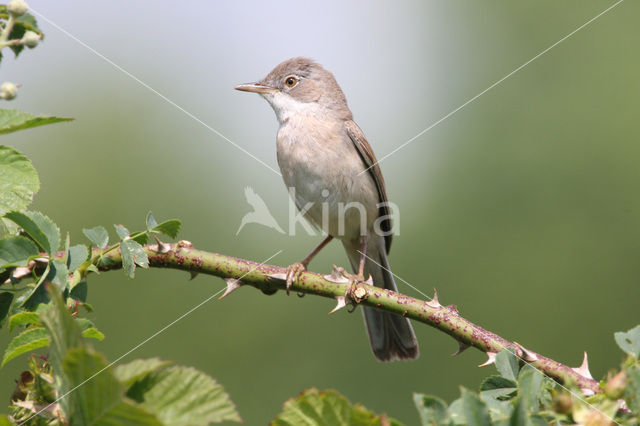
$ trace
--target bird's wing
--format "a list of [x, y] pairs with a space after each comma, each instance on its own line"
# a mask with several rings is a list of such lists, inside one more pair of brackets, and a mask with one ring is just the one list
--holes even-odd
[[345, 124], [346, 131], [357, 150], [363, 162], [364, 168], [372, 177], [376, 185], [380, 204], [378, 212], [380, 217], [386, 217], [380, 224], [381, 230], [385, 232], [385, 244], [387, 253], [389, 253], [393, 235], [389, 232], [392, 228], [392, 224], [384, 180], [379, 166], [372, 149], [362, 131], [353, 120], [348, 120]]

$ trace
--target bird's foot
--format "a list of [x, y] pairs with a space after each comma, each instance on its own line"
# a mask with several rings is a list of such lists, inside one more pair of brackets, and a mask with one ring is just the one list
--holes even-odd
[[286, 292], [289, 296], [291, 285], [296, 281], [297, 281], [299, 277], [302, 273], [306, 271], [306, 266], [302, 263], [298, 262], [291, 265], [287, 268], [286, 275]]

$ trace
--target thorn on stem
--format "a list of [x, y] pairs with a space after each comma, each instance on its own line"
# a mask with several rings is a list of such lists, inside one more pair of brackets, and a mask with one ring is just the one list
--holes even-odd
[[190, 276], [189, 280], [191, 281], [192, 280], [199, 275], [199, 272], [194, 271], [190, 271]]
[[163, 243], [157, 236], [154, 236], [155, 239], [157, 243], [156, 253], [160, 254], [164, 254], [170, 251], [170, 245], [168, 244]]
[[224, 293], [219, 297], [219, 301], [225, 297], [234, 291], [242, 286], [243, 284], [242, 282], [234, 278], [227, 278], [223, 280], [225, 281], [227, 286]]
[[593, 378], [589, 370], [588, 359], [587, 353], [585, 350], [584, 355], [583, 361], [580, 367], [572, 368], [573, 372], [574, 371], [583, 377], [593, 380]]
[[486, 353], [488, 357], [487, 361], [484, 363], [479, 365], [479, 367], [482, 367], [490, 365], [494, 363], [495, 363], [496, 359], [497, 353], [493, 352], [486, 352]]
[[346, 297], [344, 296], [336, 296], [335, 298], [337, 302], [336, 306], [328, 313], [331, 314], [345, 307], [346, 305]]
[[429, 306], [436, 309], [437, 309], [443, 306], [439, 303], [439, 302], [437, 290], [434, 287], [434, 294], [433, 298], [429, 301], [424, 302]]
[[533, 352], [527, 349], [523, 346], [517, 342], [513, 342], [522, 353], [523, 354], [522, 358], [526, 361], [529, 362], [533, 362], [538, 360], [539, 359], [536, 353]]
[[471, 346], [467, 344], [462, 342], [458, 342], [458, 348], [456, 352], [450, 355], [453, 357], [458, 355]]

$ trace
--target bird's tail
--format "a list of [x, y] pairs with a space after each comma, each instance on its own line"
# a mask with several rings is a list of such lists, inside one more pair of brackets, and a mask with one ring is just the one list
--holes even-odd
[[[376, 358], [380, 361], [407, 360], [419, 357], [418, 343], [410, 321], [406, 318], [386, 312], [380, 311], [370, 307], [363, 307], [364, 318], [372, 350]], [[375, 286], [382, 287], [394, 291], [398, 291], [389, 266], [384, 240], [382, 236], [371, 236], [368, 241], [367, 256], [364, 269], [364, 278], [368, 279], [370, 274]], [[343, 241], [350, 262], [354, 272], [358, 272], [360, 258], [359, 243]]]

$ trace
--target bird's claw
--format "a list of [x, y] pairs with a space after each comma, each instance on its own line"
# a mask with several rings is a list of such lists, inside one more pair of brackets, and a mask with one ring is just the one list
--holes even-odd
[[286, 277], [286, 292], [289, 296], [291, 286], [299, 277], [302, 273], [306, 271], [306, 266], [299, 262], [291, 265], [287, 268]]

